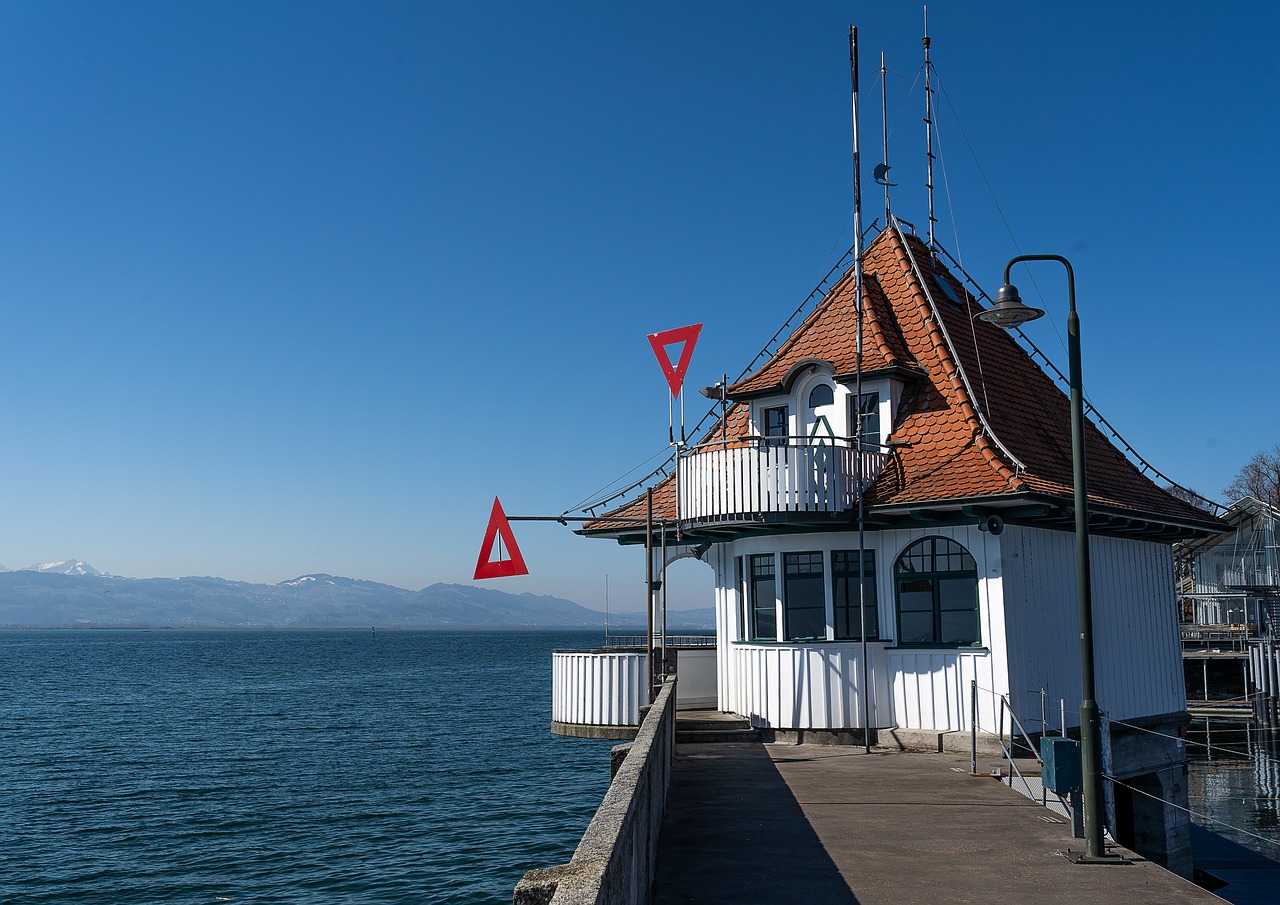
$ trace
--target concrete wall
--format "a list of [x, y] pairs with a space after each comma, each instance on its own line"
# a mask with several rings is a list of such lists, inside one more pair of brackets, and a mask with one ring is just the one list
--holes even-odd
[[712, 648], [671, 649], [676, 657], [676, 667], [679, 679], [677, 695], [677, 705], [679, 709], [711, 708], [717, 706], [717, 650]]
[[569, 864], [527, 872], [515, 888], [513, 903], [520, 905], [647, 905], [658, 841], [669, 789], [675, 729], [676, 683], [672, 680], [665, 684], [641, 725], [637, 735]]

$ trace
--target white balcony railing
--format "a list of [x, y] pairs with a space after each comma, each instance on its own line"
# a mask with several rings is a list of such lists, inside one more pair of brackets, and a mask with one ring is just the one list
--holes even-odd
[[[741, 445], [722, 447], [712, 445], [696, 448], [682, 456], [679, 463], [679, 519], [711, 522], [744, 520], [773, 515], [846, 512], [854, 509], [857, 501], [857, 451], [848, 445], [804, 444], [787, 445]], [[863, 490], [883, 469], [889, 454], [877, 451], [862, 451]]]

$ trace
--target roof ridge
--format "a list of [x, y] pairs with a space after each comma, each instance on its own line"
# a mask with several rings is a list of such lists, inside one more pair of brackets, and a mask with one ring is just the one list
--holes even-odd
[[[1014, 490], [1022, 490], [1026, 485], [1017, 472], [1010, 468], [1001, 455], [1002, 450], [997, 449], [986, 436], [987, 431], [975, 403], [966, 387], [961, 364], [956, 353], [944, 335], [936, 313], [922, 281], [923, 274], [918, 271], [906, 245], [906, 238], [900, 234], [896, 227], [891, 226], [885, 231], [895, 234], [894, 252], [899, 262], [911, 276], [910, 289], [923, 316], [923, 323], [934, 340], [934, 348], [951, 370], [941, 375], [954, 394], [961, 414], [971, 427], [975, 447], [981, 454], [984, 462]], [[941, 381], [937, 384], [940, 388], [945, 384]]]
[[878, 278], [875, 274], [864, 273], [863, 288], [864, 297], [861, 311], [866, 313], [866, 324], [873, 340], [877, 345], [879, 353], [891, 364], [899, 365], [903, 363], [889, 344], [877, 305], [888, 306], [888, 302]]

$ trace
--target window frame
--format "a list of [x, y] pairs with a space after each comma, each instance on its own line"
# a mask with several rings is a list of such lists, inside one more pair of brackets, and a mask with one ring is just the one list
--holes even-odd
[[[860, 440], [863, 449], [880, 450], [884, 434], [882, 427], [881, 408], [881, 394], [879, 390], [864, 390], [862, 394], [850, 393], [849, 400], [849, 423], [854, 437], [858, 439], [858, 427], [862, 422], [863, 430]], [[874, 443], [868, 441], [869, 433], [863, 420], [875, 422]], [[870, 400], [869, 410], [863, 410], [863, 400]]]
[[[903, 647], [938, 648], [983, 648], [979, 572], [976, 560], [968, 549], [954, 539], [940, 535], [928, 535], [912, 542], [894, 559], [893, 580], [897, 645]], [[944, 615], [957, 613], [972, 613], [973, 640], [942, 640], [947, 632]], [[903, 613], [919, 616], [927, 612], [931, 617], [931, 631], [929, 640], [907, 640], [903, 625]], [[948, 606], [944, 586], [961, 582], [972, 583], [972, 608]], [[903, 608], [904, 584], [927, 584], [928, 589], [919, 588], [905, 591], [913, 595], [930, 594], [929, 609], [918, 606], [907, 610]], [[908, 558], [916, 559], [927, 557], [927, 568], [907, 570]], [[951, 557], [962, 556], [961, 566], [966, 558], [972, 568], [954, 569]], [[946, 558], [946, 568], [937, 567], [941, 558]], [[917, 552], [927, 543], [929, 552]], [[939, 551], [939, 541], [946, 545], [945, 551]], [[920, 559], [920, 566], [926, 565], [926, 560]]]
[[[874, 548], [862, 548], [861, 553], [863, 572], [862, 587], [866, 591], [864, 624], [859, 627], [859, 633], [852, 632], [852, 627], [859, 622], [860, 600], [850, 598], [858, 589], [857, 549], [831, 550], [832, 625], [833, 639], [839, 641], [864, 641], [863, 633], [866, 628], [871, 628], [865, 639], [869, 641], [880, 641], [876, 576]], [[841, 633], [841, 614], [848, 629], [845, 635]], [[842, 567], [841, 557], [848, 557], [848, 565]]]
[[[815, 642], [828, 640], [828, 628], [825, 574], [826, 570], [825, 553], [821, 550], [812, 551], [786, 551], [782, 552], [783, 570], [782, 593], [783, 611], [782, 636], [787, 643]], [[811, 618], [815, 611], [819, 616], [820, 634], [798, 635], [792, 626], [804, 614]], [[795, 602], [803, 597], [806, 602], [801, 606]], [[812, 594], [815, 589], [817, 593], [817, 603], [813, 601]], [[807, 595], [802, 592], [802, 588], [807, 588]]]
[[[760, 429], [764, 444], [768, 446], [786, 446], [790, 435], [790, 413], [788, 404], [769, 406], [761, 408], [760, 423]], [[781, 412], [778, 424], [771, 424], [771, 416]], [[776, 433], [777, 429], [781, 429], [781, 433]]]
[[[747, 611], [748, 615], [747, 640], [754, 642], [761, 641], [777, 642], [778, 638], [778, 590], [776, 554], [771, 553], [747, 554]], [[769, 613], [772, 624], [772, 633], [767, 635], [760, 632], [760, 622], [759, 618], [761, 613]], [[760, 599], [761, 587], [767, 583], [773, 589], [767, 605], [763, 605]], [[757, 571], [757, 567], [764, 567], [767, 563], [769, 573], [767, 577]]]

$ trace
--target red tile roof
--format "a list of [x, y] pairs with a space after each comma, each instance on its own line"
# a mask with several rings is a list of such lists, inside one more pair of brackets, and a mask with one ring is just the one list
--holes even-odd
[[[1025, 494], [1071, 499], [1073, 482], [1068, 398], [1004, 329], [972, 319], [982, 308], [917, 238], [890, 227], [881, 233], [863, 255], [863, 373], [895, 368], [906, 384], [889, 439], [903, 442], [865, 496], [869, 508]], [[838, 378], [853, 374], [856, 368], [854, 286], [850, 270], [764, 366], [728, 389], [738, 399], [788, 389], [790, 377], [802, 363], [819, 359], [832, 365]], [[1086, 457], [1090, 502], [1178, 523], [1213, 524], [1213, 517], [1171, 496], [1144, 475], [1090, 423], [1086, 423]], [[654, 489], [655, 519], [675, 519], [675, 480], [668, 478]], [[739, 438], [747, 433], [748, 405], [736, 404], [727, 435]], [[621, 517], [643, 516], [643, 498], [610, 514]], [[606, 517], [583, 528], [589, 534], [620, 526]]]

